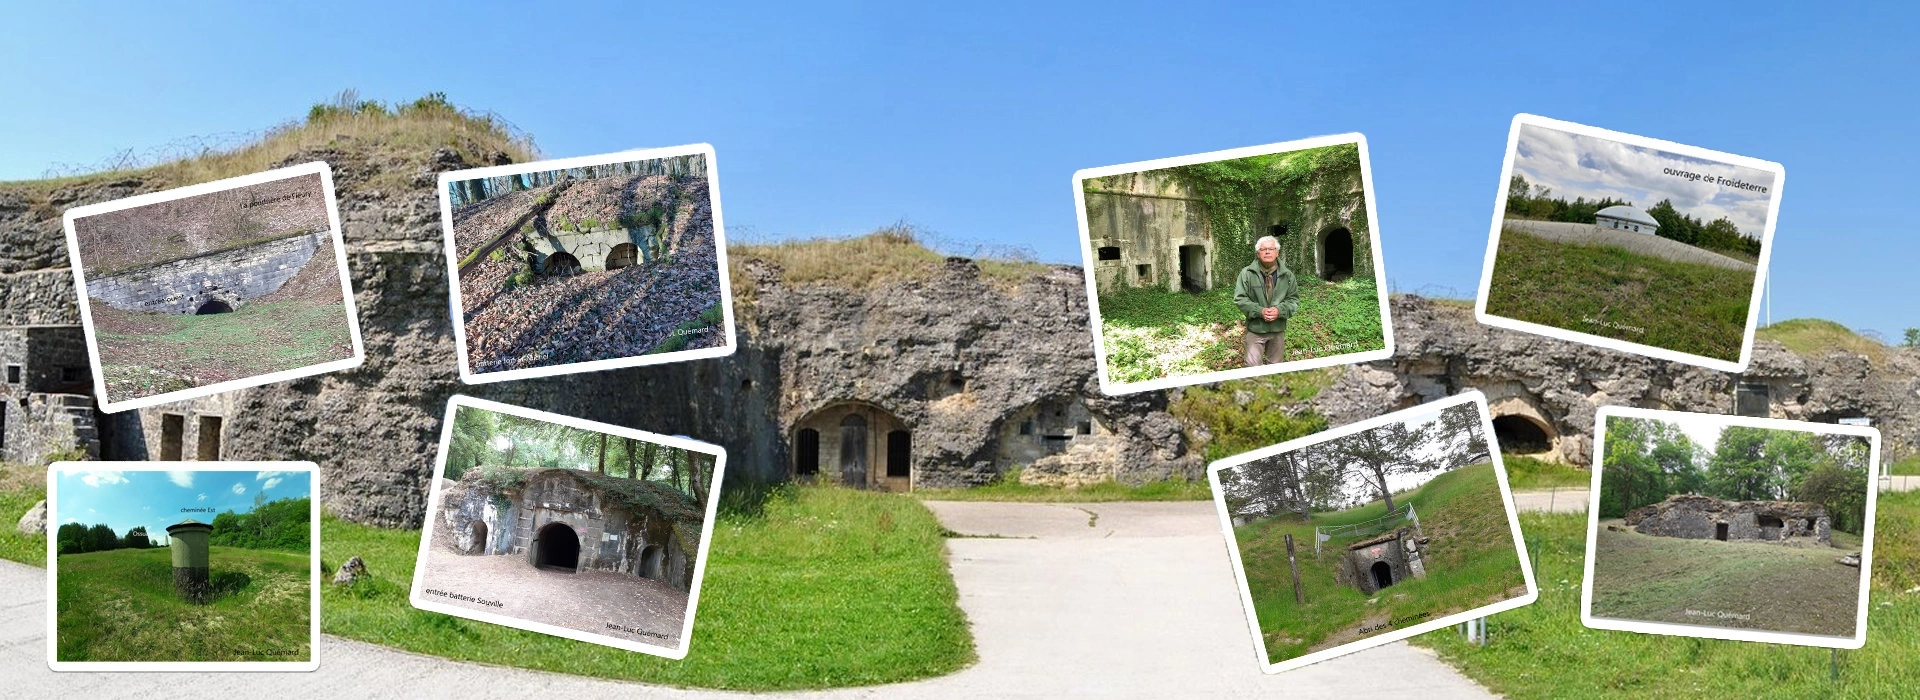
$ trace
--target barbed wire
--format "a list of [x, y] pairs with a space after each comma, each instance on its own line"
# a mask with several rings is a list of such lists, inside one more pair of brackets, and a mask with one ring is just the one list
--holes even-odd
[[54, 162], [43, 171], [42, 178], [51, 179], [104, 172], [143, 169], [164, 163], [230, 152], [265, 138], [273, 129], [263, 129], [250, 131], [233, 131], [184, 137], [144, 149], [128, 148], [117, 151], [97, 161], [89, 163]]

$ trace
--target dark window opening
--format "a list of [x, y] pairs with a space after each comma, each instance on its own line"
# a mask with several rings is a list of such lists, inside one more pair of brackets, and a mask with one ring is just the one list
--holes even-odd
[[182, 457], [182, 450], [185, 416], [181, 414], [162, 414], [160, 461], [180, 461]]
[[1064, 451], [1072, 436], [1065, 435], [1044, 435], [1042, 440], [1045, 451], [1049, 454], [1055, 454]]
[[752, 379], [742, 379], [739, 386], [741, 390], [749, 390], [752, 386]]
[[1031, 420], [1026, 420], [1021, 423], [1019, 429], [1019, 435], [1032, 435], [1034, 431], [1034, 422]]
[[60, 371], [60, 380], [65, 383], [75, 383], [87, 381], [89, 377], [88, 368], [80, 367], [62, 367]]
[[539, 529], [535, 544], [536, 558], [534, 563], [537, 568], [573, 572], [577, 572], [579, 565], [580, 544], [576, 534], [572, 527], [560, 522], [552, 522]]
[[1121, 260], [1121, 251], [1119, 247], [1115, 246], [1105, 246], [1098, 248], [1097, 259], [1102, 261]]
[[16, 384], [21, 383], [22, 371], [21, 365], [8, 365], [6, 369], [6, 381], [10, 384]]
[[1083, 435], [1090, 435], [1092, 432], [1092, 425], [1091, 421], [1081, 421], [1078, 426], [1078, 434]]
[[1721, 541], [1727, 541], [1729, 534], [1729, 525], [1726, 523], [1717, 523], [1715, 527], [1716, 531], [1715, 535], [1715, 539]]
[[1288, 230], [1286, 224], [1274, 224], [1269, 229], [1269, 235], [1276, 239], [1276, 241], [1284, 239]]
[[1381, 561], [1374, 563], [1371, 567], [1371, 572], [1375, 585], [1376, 590], [1390, 587], [1394, 582], [1391, 567], [1387, 562]]
[[198, 421], [198, 429], [196, 459], [200, 461], [219, 461], [223, 418], [216, 416], [201, 416]]
[[887, 453], [886, 473], [888, 477], [909, 477], [911, 473], [910, 462], [910, 451], [911, 445], [910, 432], [903, 430], [895, 430], [888, 433], [887, 438]]
[[1150, 282], [1152, 278], [1152, 266], [1149, 264], [1139, 264], [1135, 266], [1136, 270], [1136, 277], [1138, 282]]
[[195, 315], [206, 315], [230, 313], [234, 309], [226, 302], [218, 299], [214, 299], [203, 303], [195, 310]]
[[1775, 516], [1761, 515], [1755, 519], [1762, 539], [1780, 539], [1784, 524], [1780, 518]]
[[1535, 453], [1548, 451], [1551, 447], [1551, 437], [1546, 430], [1530, 418], [1518, 415], [1508, 415], [1494, 418], [1493, 423], [1496, 441], [1503, 453]]
[[1768, 385], [1760, 383], [1743, 383], [1737, 386], [1736, 397], [1735, 414], [1740, 416], [1755, 417], [1769, 417], [1770, 412], [1769, 408], [1770, 400]]
[[795, 469], [796, 475], [805, 476], [817, 475], [819, 471], [819, 432], [811, 428], [804, 428], [798, 433], [797, 446], [796, 465]]

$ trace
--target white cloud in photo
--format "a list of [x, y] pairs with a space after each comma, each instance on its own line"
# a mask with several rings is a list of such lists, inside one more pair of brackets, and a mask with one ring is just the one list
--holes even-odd
[[272, 477], [274, 478], [269, 478], [262, 484], [261, 489], [263, 491], [268, 490], [278, 485], [283, 480], [279, 477]]
[[243, 495], [247, 490], [244, 484], [239, 483], [235, 483], [230, 491], [237, 495]]
[[1737, 180], [1768, 188], [1769, 193], [1775, 186], [1773, 173], [1749, 167], [1694, 158], [1605, 139], [1533, 125], [1522, 125], [1515, 148], [1513, 171], [1533, 185], [1552, 188], [1551, 197], [1601, 199], [1610, 197], [1631, 202], [1643, 211], [1669, 198], [1677, 210], [1707, 223], [1724, 216], [1733, 222], [1743, 234], [1757, 239], [1764, 233], [1770, 194], [1717, 184], [1709, 179], [1692, 180], [1662, 172], [1667, 168]]
[[272, 479], [296, 473], [289, 471], [261, 471], [256, 473], [256, 481], [262, 481]]
[[81, 482], [90, 487], [97, 487], [105, 485], [113, 485], [127, 483], [122, 471], [99, 470], [101, 471], [85, 471], [81, 477]]
[[167, 472], [169, 481], [178, 486], [184, 488], [191, 488], [193, 485], [193, 472], [182, 470], [171, 470]]

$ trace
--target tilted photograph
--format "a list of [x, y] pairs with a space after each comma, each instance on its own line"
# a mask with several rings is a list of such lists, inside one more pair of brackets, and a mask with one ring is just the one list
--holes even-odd
[[1605, 406], [1600, 414], [1589, 538], [1583, 620], [1588, 627], [1856, 649], [1864, 642], [1879, 438], [1874, 428]]
[[1727, 371], [1743, 371], [1750, 354], [1784, 172], [1778, 164], [1521, 114], [1515, 119], [1478, 302], [1481, 322]]
[[1100, 378], [1107, 393], [1124, 393], [1384, 358], [1391, 354], [1391, 333], [1364, 137], [1353, 134], [1083, 170], [1075, 174], [1075, 191]]
[[724, 355], [732, 351], [731, 308], [711, 147], [693, 146], [442, 173], [440, 183], [462, 376], [469, 382], [485, 382]]
[[1216, 497], [1249, 617], [1268, 673], [1291, 669], [1531, 602], [1536, 592], [1484, 404], [1479, 392], [1469, 393], [1218, 462], [1212, 469]]
[[94, 383], [108, 412], [147, 406], [355, 366], [364, 358], [348, 277], [328, 164], [311, 163], [238, 178], [69, 209], [65, 216], [69, 252], [94, 365]]
[[419, 608], [672, 658], [686, 654], [724, 460], [718, 447], [457, 396], [449, 405], [439, 473], [434, 483], [427, 531], [421, 543], [411, 599]]
[[317, 666], [319, 570], [315, 467], [310, 463], [150, 463], [62, 462], [48, 470], [49, 574], [53, 584], [49, 604], [49, 663], [56, 670], [311, 670]]

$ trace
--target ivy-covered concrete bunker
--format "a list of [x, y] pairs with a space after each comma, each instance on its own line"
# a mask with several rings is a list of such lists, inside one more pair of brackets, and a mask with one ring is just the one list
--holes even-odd
[[1336, 281], [1373, 274], [1371, 243], [1357, 143], [1331, 146], [1134, 173], [1086, 179], [1082, 185], [1097, 291], [1104, 296], [1122, 287], [1201, 291], [1232, 284], [1239, 270], [1254, 261], [1254, 244], [1261, 236], [1273, 236], [1280, 242], [1282, 262], [1299, 277]]
[[443, 486], [442, 523], [447, 529], [446, 545], [463, 554], [523, 556], [531, 567], [568, 572], [606, 570], [661, 581], [680, 591], [690, 590], [705, 516], [693, 499], [663, 483], [570, 469], [523, 469], [484, 467], [468, 470], [458, 482]]
[[1426, 577], [1425, 560], [1425, 547], [1431, 539], [1422, 535], [1416, 528], [1404, 527], [1347, 545], [1337, 571], [1338, 581], [1353, 586], [1369, 595], [1408, 579], [1417, 579]]
[[1661, 502], [1635, 509], [1626, 514], [1625, 523], [1640, 533], [1659, 536], [1726, 541], [1790, 542], [1796, 538], [1831, 547], [1831, 520], [1825, 508], [1815, 503], [1787, 501], [1726, 501], [1706, 496], [1682, 494], [1671, 496]]

